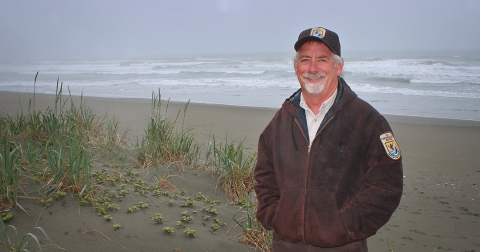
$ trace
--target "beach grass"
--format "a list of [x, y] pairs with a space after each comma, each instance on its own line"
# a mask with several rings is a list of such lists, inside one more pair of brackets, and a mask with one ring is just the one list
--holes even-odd
[[[193, 129], [184, 127], [184, 122], [189, 103], [172, 120], [165, 115], [168, 108], [168, 100], [163, 113], [163, 102], [160, 94], [152, 93], [152, 110], [147, 129], [143, 137], [134, 144], [127, 143], [126, 133], [120, 134], [118, 122], [105, 116], [98, 116], [84, 103], [81, 96], [79, 102], [75, 102], [69, 94], [65, 100], [63, 93], [63, 83], [57, 82], [57, 92], [53, 109], [49, 108], [39, 112], [35, 108], [35, 100], [29, 102], [27, 112], [22, 110], [15, 116], [0, 116], [0, 178], [1, 208], [5, 212], [14, 207], [22, 208], [18, 203], [19, 197], [27, 197], [22, 190], [23, 181], [34, 181], [40, 184], [37, 199], [45, 207], [49, 207], [52, 199], [63, 196], [67, 191], [78, 196], [79, 204], [92, 206], [100, 216], [107, 216], [107, 211], [118, 211], [118, 206], [110, 202], [110, 197], [115, 197], [121, 200], [122, 189], [113, 194], [104, 192], [97, 186], [109, 182], [113, 184], [121, 183], [124, 193], [128, 193], [127, 184], [131, 185], [136, 193], [160, 192], [162, 188], [179, 191], [174, 185], [169, 182], [170, 174], [160, 175], [158, 167], [164, 164], [202, 169], [218, 175], [217, 186], [223, 189], [234, 205], [242, 206], [233, 219], [243, 229], [242, 242], [258, 247], [263, 251], [269, 251], [271, 233], [263, 229], [255, 218], [255, 200], [252, 196], [254, 182], [253, 173], [257, 153], [246, 153], [242, 142], [228, 141], [220, 142], [212, 135], [209, 142], [205, 144], [199, 143], [195, 138]], [[2, 222], [4, 240], [1, 244], [8, 249], [27, 249], [33, 246], [40, 250], [43, 246], [31, 231], [21, 236], [13, 225], [6, 225]], [[156, 184], [149, 186], [143, 181], [137, 178], [138, 174], [126, 162], [122, 152], [126, 149], [134, 149], [136, 154], [135, 167], [145, 169], [155, 169]], [[93, 171], [94, 162], [112, 153], [116, 155], [121, 164], [111, 164], [116, 169], [97, 171]], [[207, 200], [205, 211], [208, 215], [218, 213], [213, 204]], [[13, 244], [7, 234], [9, 229], [17, 237], [22, 237], [17, 244]], [[39, 230], [44, 236], [48, 237], [41, 227], [34, 226], [34, 230]], [[185, 234], [190, 237], [196, 237], [195, 231], [191, 230]], [[121, 228], [120, 224], [113, 221], [115, 230]], [[220, 224], [213, 224], [212, 231], [220, 228]], [[204, 151], [202, 160], [202, 147]]]
[[[49, 248], [59, 248], [54, 244], [53, 244], [47, 233], [42, 228], [38, 226], [39, 216], [37, 220], [36, 224], [31, 230], [26, 233], [22, 235], [18, 232], [16, 227], [12, 225], [8, 225], [0, 218], [0, 230], [3, 236], [3, 241], [0, 242], [0, 244], [6, 248], [6, 251], [11, 251], [15, 252], [28, 251], [33, 247], [37, 249], [34, 251], [42, 251]], [[44, 240], [48, 241], [45, 243], [42, 241]], [[44, 235], [42, 237], [38, 235]]]
[[210, 156], [211, 158], [209, 163], [212, 167], [212, 170], [220, 175], [218, 182], [224, 190], [229, 198], [236, 202], [237, 202], [243, 199], [248, 199], [248, 194], [253, 191], [254, 182], [253, 173], [256, 160], [256, 153], [246, 153], [242, 142], [237, 143], [233, 141], [229, 143], [228, 137], [224, 142], [218, 143], [214, 136], [212, 138], [212, 142], [208, 147], [207, 153], [214, 153]]
[[255, 184], [254, 175], [254, 170], [257, 158], [257, 152], [249, 153], [245, 151], [243, 142], [229, 141], [228, 137], [225, 138], [225, 142], [218, 142], [213, 134], [209, 143], [206, 152], [206, 159], [211, 171], [220, 175], [216, 185], [221, 187], [232, 202], [232, 203], [241, 207], [233, 217], [234, 222], [244, 230], [239, 240], [263, 251], [271, 251], [272, 232], [263, 228], [255, 216], [258, 203], [253, 189]]
[[[80, 195], [91, 191], [92, 181], [92, 165], [95, 160], [116, 148], [125, 148], [127, 144], [124, 137], [118, 133], [118, 124], [114, 119], [110, 120], [96, 115], [80, 99], [80, 104], [75, 104], [71, 98], [62, 102], [62, 84], [60, 84], [55, 97], [55, 105], [53, 109], [48, 108], [43, 111], [37, 111], [34, 107], [34, 102], [29, 102], [28, 111], [21, 110], [16, 116], [0, 116], [0, 206], [3, 212], [8, 212], [10, 208], [17, 207], [24, 209], [18, 204], [19, 196], [19, 192], [22, 192], [22, 181], [28, 180], [40, 183], [38, 200], [48, 207], [53, 195], [58, 196], [68, 191]], [[37, 236], [30, 232], [20, 237], [15, 227], [11, 225], [5, 225], [2, 220], [3, 245], [9, 250], [18, 251], [28, 250], [33, 239], [37, 248], [41, 250], [43, 246], [38, 241]], [[20, 241], [14, 245], [8, 235], [9, 229]], [[41, 227], [36, 226], [33, 230], [38, 230], [48, 237]]]
[[[10, 179], [10, 186], [18, 186], [21, 179], [20, 172], [26, 177], [46, 182], [43, 189], [48, 194], [52, 194], [58, 191], [70, 190], [76, 193], [83, 191], [90, 186], [92, 161], [104, 155], [116, 147], [124, 147], [128, 145], [125, 140], [118, 132], [118, 123], [113, 119], [109, 121], [104, 117], [97, 116], [80, 99], [80, 104], [75, 104], [71, 98], [61, 102], [62, 90], [61, 85], [56, 96], [54, 109], [48, 109], [38, 112], [30, 102], [27, 114], [22, 111], [14, 117], [8, 117], [2, 118], [3, 165], [2, 170], [8, 176], [16, 176], [16, 179]], [[8, 198], [11, 206], [15, 206], [17, 202], [16, 195], [1, 193]]]
[[21, 175], [20, 174], [20, 170], [21, 148], [14, 142], [10, 142], [6, 140], [6, 135], [2, 134], [0, 139], [2, 143], [0, 146], [0, 202], [4, 202], [10, 206], [14, 206], [18, 199], [18, 190], [20, 186]]
[[[176, 117], [173, 121], [165, 117], [161, 110], [163, 101], [162, 102], [160, 93], [156, 94], [152, 92], [152, 113], [149, 119], [148, 127], [143, 138], [135, 144], [138, 162], [142, 168], [150, 167], [168, 162], [180, 162], [186, 165], [193, 165], [199, 161], [200, 145], [195, 139], [191, 129], [185, 129], [183, 122], [179, 131], [176, 130], [175, 126], [180, 114], [179, 110]], [[187, 103], [183, 110], [183, 118], [184, 120], [189, 103]], [[168, 110], [168, 101], [165, 109]]]

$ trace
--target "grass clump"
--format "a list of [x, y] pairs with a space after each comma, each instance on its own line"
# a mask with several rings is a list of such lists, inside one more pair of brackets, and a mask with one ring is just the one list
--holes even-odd
[[260, 249], [262, 251], [270, 251], [271, 249], [273, 234], [273, 232], [264, 228], [256, 218], [255, 215], [257, 208], [257, 204], [255, 203], [251, 205], [251, 201], [243, 201], [248, 203], [244, 204], [240, 210], [236, 213], [233, 219], [243, 230], [243, 234], [240, 240], [245, 243], [253, 246]]
[[[70, 95], [63, 102], [63, 84], [57, 80], [57, 89], [54, 108], [48, 108], [39, 112], [35, 108], [35, 95], [28, 105], [28, 111], [24, 113], [23, 109], [15, 116], [0, 115], [0, 208], [5, 209], [16, 207], [23, 209], [18, 203], [19, 195], [28, 197], [22, 187], [24, 181], [35, 181], [39, 183], [39, 188], [35, 188], [39, 202], [45, 207], [51, 206], [53, 197], [57, 199], [64, 196], [69, 191], [79, 196], [80, 202], [94, 205], [91, 174], [94, 161], [110, 152], [127, 147], [126, 138], [118, 134], [118, 124], [115, 119], [109, 120], [104, 117], [99, 117], [83, 103], [83, 97], [76, 103]], [[38, 222], [32, 230], [20, 236], [14, 226], [4, 224], [3, 214], [0, 229], [3, 235], [2, 245], [9, 251], [28, 251], [35, 246], [35, 251], [54, 246], [43, 229], [37, 226]], [[38, 232], [45, 237], [40, 243]], [[49, 241], [45, 245], [45, 238]]]
[[[256, 153], [249, 154], [245, 152], [243, 142], [238, 143], [225, 141], [225, 143], [217, 143], [213, 136], [213, 140], [206, 152], [206, 156], [212, 166], [212, 171], [220, 175], [217, 183], [225, 192], [227, 196], [231, 199], [233, 203], [242, 207], [235, 215], [233, 219], [243, 230], [240, 240], [245, 243], [260, 249], [262, 251], [271, 251], [272, 232], [263, 228], [255, 216], [256, 210], [258, 204], [253, 190], [255, 185], [254, 172], [257, 157]], [[215, 203], [201, 209], [213, 215], [218, 213], [214, 207]], [[223, 223], [218, 222], [212, 226], [212, 231], [217, 230]]]
[[117, 148], [126, 148], [125, 134], [122, 138], [118, 133], [118, 124], [115, 120], [107, 121], [106, 117], [99, 117], [84, 104], [82, 97], [77, 105], [70, 96], [62, 103], [62, 85], [57, 82], [57, 89], [54, 108], [48, 108], [43, 111], [35, 111], [35, 104], [29, 103], [28, 112], [24, 114], [23, 110], [14, 117], [1, 117], [0, 124], [0, 190], [2, 203], [12, 207], [17, 204], [21, 181], [25, 178], [31, 178], [43, 184], [42, 192], [48, 195], [69, 190], [75, 193], [88, 191], [91, 185], [92, 169], [94, 160]]
[[253, 175], [256, 159], [256, 153], [250, 154], [245, 152], [243, 142], [238, 143], [225, 141], [225, 143], [218, 143], [213, 136], [213, 142], [208, 146], [207, 157], [210, 161], [211, 165], [213, 166], [212, 171], [220, 175], [218, 182], [218, 184], [222, 187], [229, 198], [236, 202], [243, 198], [251, 192], [252, 193], [255, 182]]
[[2, 142], [0, 145], [0, 206], [5, 205], [9, 208], [16, 205], [18, 197], [18, 191], [20, 187], [21, 175], [21, 149], [19, 145], [14, 142], [10, 142], [6, 140], [6, 133], [0, 136]]
[[[190, 129], [185, 129], [182, 121], [180, 132], [176, 130], [175, 125], [181, 111], [179, 111], [174, 121], [169, 120], [166, 116], [161, 113], [161, 108], [162, 102], [160, 94], [152, 93], [152, 114], [148, 124], [148, 127], [142, 140], [135, 145], [138, 160], [141, 167], [150, 167], [169, 162], [179, 162], [186, 165], [190, 165], [194, 164], [198, 161], [200, 145], [195, 141], [194, 136]], [[184, 108], [183, 113], [183, 119], [185, 119], [185, 115], [189, 104], [187, 103]], [[166, 112], [168, 108], [168, 102], [167, 107]]]

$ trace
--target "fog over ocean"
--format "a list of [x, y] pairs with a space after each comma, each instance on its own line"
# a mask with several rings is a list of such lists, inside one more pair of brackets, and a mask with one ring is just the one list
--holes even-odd
[[[276, 108], [299, 87], [292, 65], [292, 55], [257, 55], [221, 55], [197, 57], [183, 57], [140, 60], [53, 61], [0, 63], [0, 91], [33, 92], [34, 75], [39, 71], [35, 92], [52, 94], [56, 93], [57, 79], [63, 83], [64, 93], [70, 91], [72, 95], [78, 95], [102, 97], [151, 98], [153, 92], [161, 92], [162, 98], [174, 101], [232, 105]], [[388, 114], [457, 119], [464, 119], [480, 121], [480, 53], [345, 53], [344, 78], [354, 91], [362, 98], [378, 109], [381, 113]]]

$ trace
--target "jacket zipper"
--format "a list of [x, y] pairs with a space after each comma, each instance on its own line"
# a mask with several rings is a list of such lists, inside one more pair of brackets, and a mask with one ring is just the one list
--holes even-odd
[[325, 123], [322, 128], [319, 129], [321, 130], [318, 130], [315, 136], [313, 141], [312, 142], [311, 144], [310, 142], [309, 149], [309, 154], [310, 152], [311, 147], [313, 143], [313, 142], [316, 138], [323, 130], [326, 126], [334, 117], [333, 114]]
[[[306, 193], [306, 189], [307, 185], [306, 184], [308, 173], [308, 169], [310, 157], [310, 150], [311, 146], [309, 143], [308, 150], [307, 170], [307, 171], [305, 175], [305, 186], [303, 192], [302, 211], [302, 213], [301, 220], [305, 220], [305, 209]], [[303, 129], [296, 118], [295, 117], [295, 121], [307, 143], [309, 142], [309, 141]], [[305, 223], [302, 223], [303, 228], [301, 228], [301, 239], [303, 243], [306, 243], [305, 236]]]
[[[302, 216], [302, 220], [305, 220], [305, 207], [306, 197], [308, 173], [310, 160], [310, 155], [311, 147], [313, 143], [319, 134], [322, 132], [325, 127], [334, 117], [333, 114], [326, 122], [320, 130], [318, 130], [312, 142], [312, 143], [309, 143], [308, 150], [307, 171], [305, 175], [305, 183], [303, 193], [303, 197]], [[295, 117], [295, 121], [305, 139], [306, 139], [307, 143], [309, 142], [309, 139], [307, 138], [305, 133], [303, 129], [296, 118]], [[301, 230], [301, 238], [303, 243], [306, 244], [305, 231], [305, 227], [306, 227], [305, 223], [303, 223], [303, 227]]]

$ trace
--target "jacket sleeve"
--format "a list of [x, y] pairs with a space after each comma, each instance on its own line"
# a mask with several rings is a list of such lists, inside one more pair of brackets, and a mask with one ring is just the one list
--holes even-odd
[[400, 153], [392, 158], [388, 153], [380, 137], [386, 133], [393, 134], [390, 127], [384, 117], [381, 116], [376, 119], [374, 123], [367, 127], [365, 134], [365, 141], [367, 141], [363, 153], [364, 156], [362, 166], [365, 172], [365, 180], [366, 188], [361, 192], [339, 213], [346, 226], [349, 236], [353, 239], [364, 239], [376, 233], [389, 219], [399, 204], [401, 198], [403, 187], [403, 182], [402, 159]]
[[271, 148], [270, 149], [272, 138], [271, 136], [272, 132], [267, 128], [262, 134], [259, 139], [257, 161], [254, 173], [254, 176], [256, 183], [254, 188], [258, 199], [258, 204], [256, 216], [264, 228], [272, 231], [273, 228], [271, 223], [277, 207], [280, 196], [280, 194], [275, 175], [275, 171], [273, 161], [273, 154]]

